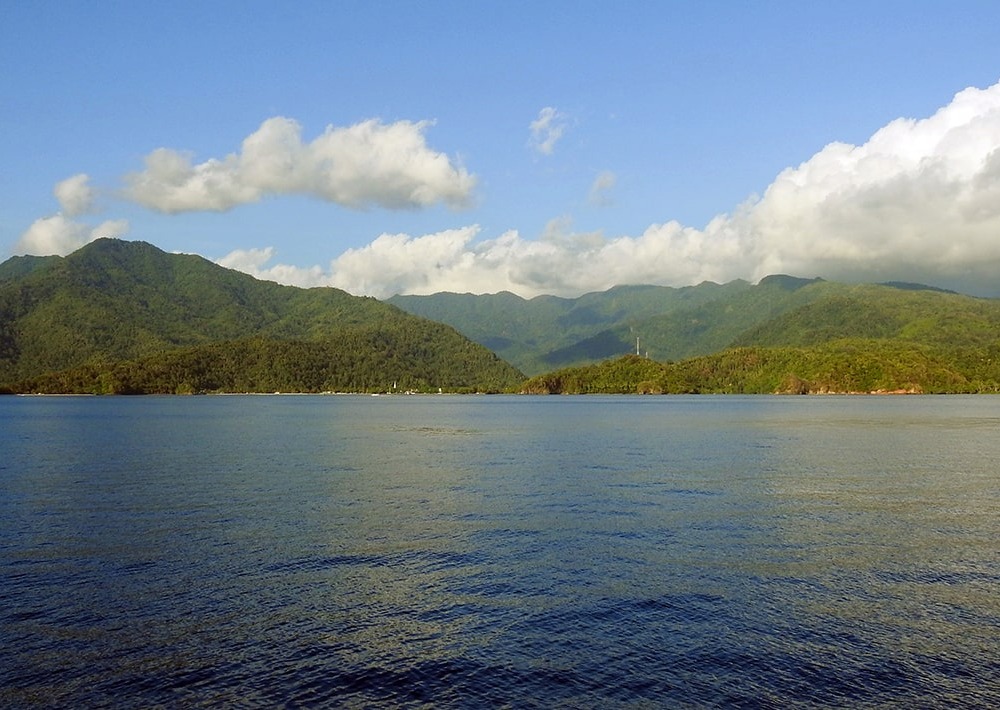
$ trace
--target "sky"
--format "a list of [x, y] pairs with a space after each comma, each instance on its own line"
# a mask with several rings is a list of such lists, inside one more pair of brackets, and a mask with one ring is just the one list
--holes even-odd
[[169, 252], [193, 253], [262, 278], [300, 286], [336, 286], [356, 295], [457, 292], [574, 296], [620, 284], [689, 285], [782, 273], [852, 282], [915, 281], [983, 296], [1000, 295], [1000, 2], [736, 2], [447, 1], [395, 2], [127, 2], [0, 2], [0, 260], [19, 254], [66, 254], [102, 235], [149, 242]]

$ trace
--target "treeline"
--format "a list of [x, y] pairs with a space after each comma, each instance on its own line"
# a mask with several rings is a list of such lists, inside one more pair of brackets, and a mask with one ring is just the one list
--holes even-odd
[[140, 359], [115, 362], [94, 362], [67, 370], [49, 373], [8, 386], [9, 391], [23, 393], [119, 394], [161, 394], [301, 392], [488, 392], [514, 391], [524, 376], [499, 358], [463, 339], [449, 339], [454, 347], [445, 352], [436, 338], [428, 338], [425, 329], [384, 331], [364, 326], [345, 330], [333, 341], [284, 341], [256, 338], [178, 349]]
[[728, 349], [718, 354], [693, 358], [673, 363], [662, 363], [632, 355], [606, 361], [595, 365], [563, 369], [529, 379], [522, 388], [524, 393], [547, 394], [627, 394], [773, 394], [860, 393], [1000, 393], [1000, 343], [983, 348], [967, 348], [944, 352], [933, 348], [879, 340], [845, 339], [810, 348], [778, 347], [748, 347]]

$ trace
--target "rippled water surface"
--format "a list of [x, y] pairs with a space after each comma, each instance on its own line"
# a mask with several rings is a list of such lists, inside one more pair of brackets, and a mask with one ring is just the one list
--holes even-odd
[[0, 398], [0, 706], [205, 706], [699, 707], [997, 707], [1000, 697], [1000, 398], [988, 397], [286, 397]]

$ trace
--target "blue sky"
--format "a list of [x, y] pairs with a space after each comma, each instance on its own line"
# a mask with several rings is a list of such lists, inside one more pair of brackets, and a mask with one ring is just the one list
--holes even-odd
[[621, 283], [689, 284], [783, 273], [850, 280], [916, 280], [987, 295], [1000, 295], [1000, 173], [1000, 101], [1000, 4], [992, 2], [910, 2], [532, 2], [365, 2], [279, 3], [7, 2], [0, 9], [0, 258], [23, 253], [66, 253], [99, 235], [149, 241], [165, 250], [195, 253], [264, 278], [300, 285], [336, 285], [358, 295], [452, 291], [577, 294]]

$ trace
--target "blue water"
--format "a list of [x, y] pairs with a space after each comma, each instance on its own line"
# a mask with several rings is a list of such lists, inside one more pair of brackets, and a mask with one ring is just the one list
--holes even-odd
[[1000, 397], [424, 397], [283, 396], [156, 398], [0, 398], [0, 705], [78, 707], [281, 706], [412, 707], [997, 707], [1000, 698]]

